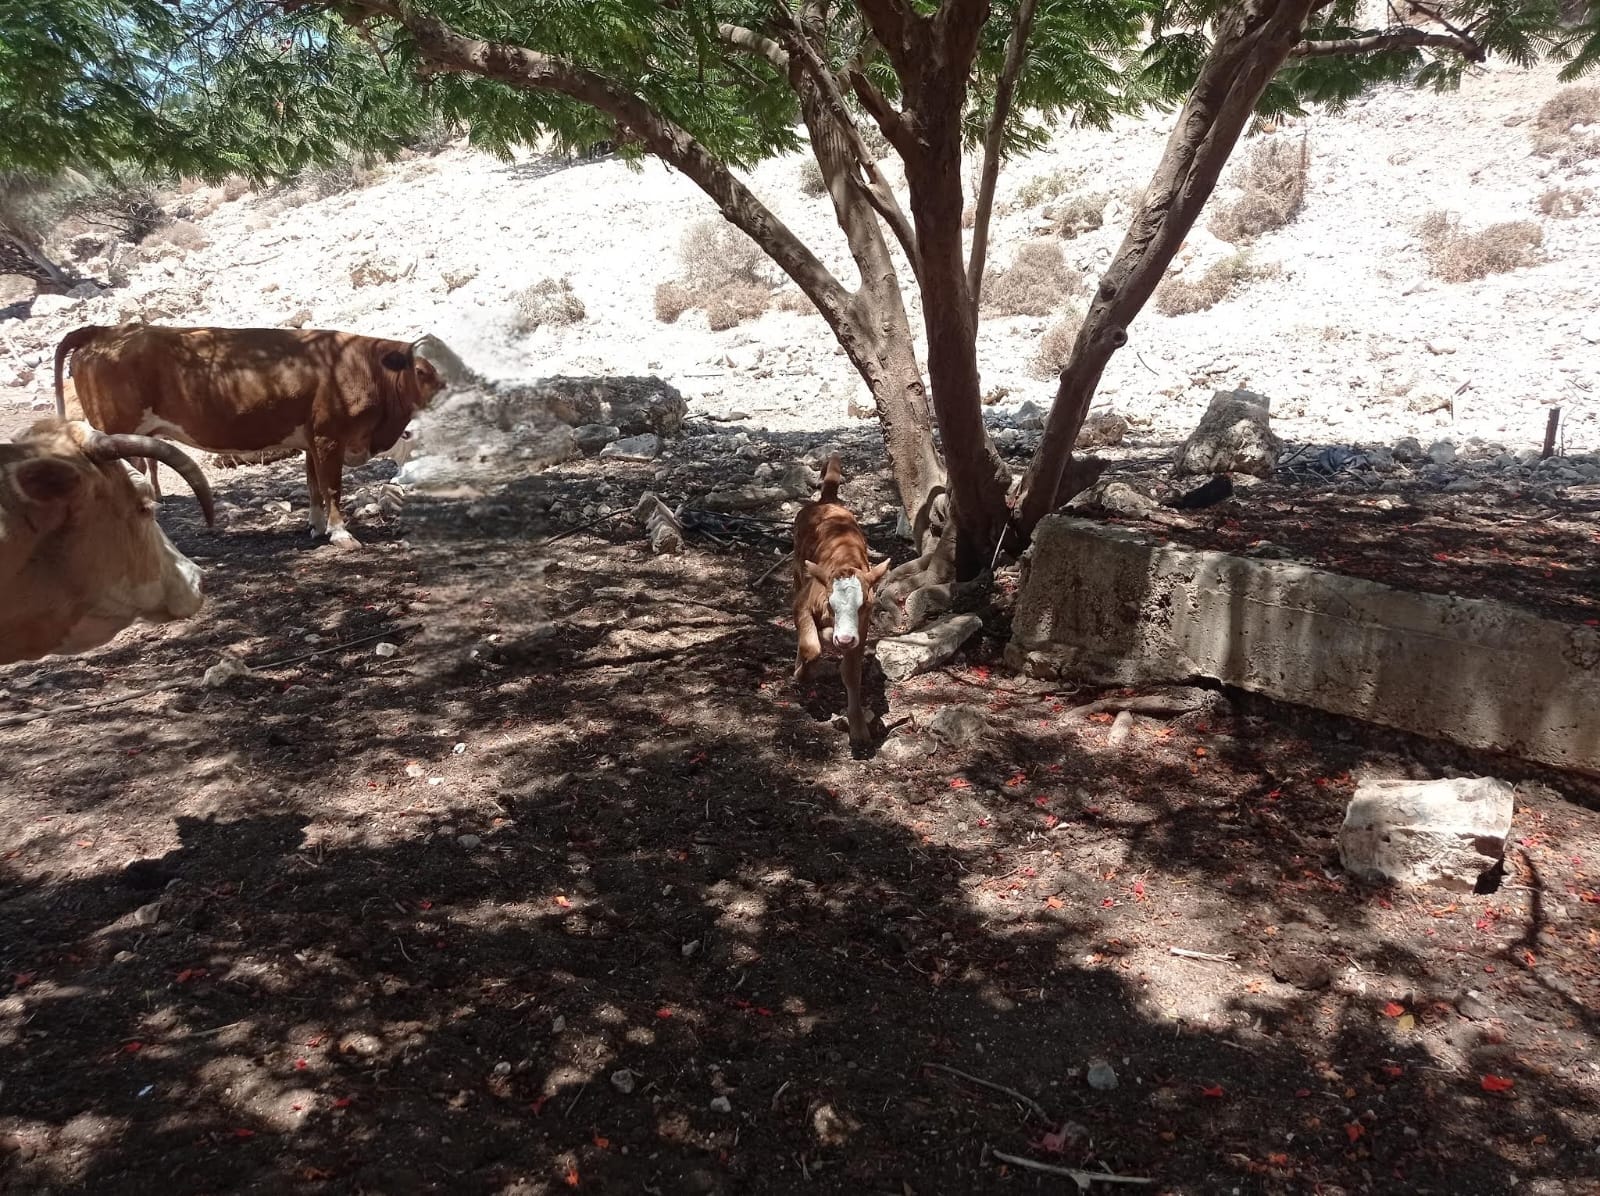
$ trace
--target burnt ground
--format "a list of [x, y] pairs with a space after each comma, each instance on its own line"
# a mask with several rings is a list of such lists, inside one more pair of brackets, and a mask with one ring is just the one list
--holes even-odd
[[[213, 533], [178, 487], [161, 518], [208, 574], [209, 607], [188, 625], [133, 630], [91, 656], [0, 669], [0, 719], [172, 685], [130, 700], [0, 728], [0, 1186], [18, 1192], [942, 1193], [1070, 1191], [1072, 1181], [1001, 1161], [994, 1153], [1153, 1180], [1151, 1193], [1600, 1193], [1600, 805], [1593, 787], [1343, 722], [1221, 695], [1205, 713], [1138, 722], [1125, 744], [1108, 745], [1109, 717], [1073, 713], [1099, 691], [1051, 691], [1000, 669], [1001, 620], [946, 671], [870, 691], [894, 731], [872, 759], [854, 760], [830, 716], [843, 702], [835, 680], [795, 687], [783, 574], [758, 584], [772, 550], [725, 536], [655, 559], [625, 517], [555, 540], [588, 505], [630, 506], [650, 467], [577, 463], [483, 497], [411, 497], [398, 517], [362, 519], [360, 554], [307, 544], [297, 462], [219, 474], [237, 517]], [[1490, 894], [1386, 891], [1340, 873], [1333, 837], [1358, 774], [1439, 776], [1458, 768], [1522, 782], [1506, 879]], [[926, 732], [931, 715], [956, 702], [978, 707], [988, 728], [973, 748], [941, 748]], [[198, 680], [226, 649], [259, 666], [319, 652], [206, 690]], [[854, 462], [846, 499], [883, 492]], [[1116, 1073], [1112, 1090], [1087, 1082], [1101, 1060]], [[353, 472], [370, 496], [384, 465]], [[295, 505], [288, 523], [262, 508], [279, 498]]]

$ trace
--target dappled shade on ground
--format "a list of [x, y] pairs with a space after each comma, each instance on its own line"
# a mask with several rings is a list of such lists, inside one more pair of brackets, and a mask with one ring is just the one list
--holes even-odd
[[[212, 535], [177, 501], [162, 509], [180, 547], [208, 567], [209, 608], [192, 625], [139, 631], [94, 656], [0, 671], [4, 715], [199, 674], [226, 647], [263, 661], [381, 633], [403, 647], [385, 659], [368, 642], [254, 676], [6, 729], [0, 782], [0, 1176], [16, 1191], [888, 1192], [1060, 1191], [1062, 1181], [997, 1164], [983, 1148], [1154, 1179], [1156, 1192], [1508, 1191], [1520, 1176], [1579, 1182], [1599, 1174], [1600, 1078], [1594, 1070], [1600, 816], [1537, 788], [1524, 793], [1506, 885], [1486, 896], [1378, 892], [1337, 872], [1331, 842], [1358, 768], [1425, 774], [1472, 761], [1393, 736], [1369, 741], [1337, 721], [1244, 706], [1138, 725], [1123, 747], [1107, 746], [1108, 722], [1071, 713], [1080, 696], [1002, 674], [991, 638], [950, 671], [869, 693], [896, 733], [873, 760], [857, 762], [827, 713], [843, 708], [836, 680], [794, 687], [785, 575], [754, 584], [774, 558], [733, 545], [651, 558], [634, 528], [615, 522], [547, 546], [541, 498], [592, 503], [599, 474], [583, 464], [518, 483], [486, 509], [465, 499], [412, 499], [403, 528], [368, 528], [366, 552], [344, 555], [245, 518]], [[940, 750], [923, 729], [953, 702], [980, 707], [990, 729], [974, 750]], [[220, 485], [248, 510], [301, 484], [295, 463], [241, 470]], [[934, 1061], [1029, 1095], [1047, 1120], [1002, 1093], [923, 1066]], [[649, 483], [644, 468], [606, 474], [619, 510]], [[1096, 1058], [1118, 1074], [1113, 1091], [1085, 1083]], [[1172, 957], [1174, 945], [1234, 962]]]

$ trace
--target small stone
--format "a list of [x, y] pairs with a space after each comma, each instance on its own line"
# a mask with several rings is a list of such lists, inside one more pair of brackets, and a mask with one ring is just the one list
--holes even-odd
[[509, 1076], [512, 1071], [512, 1065], [507, 1061], [501, 1061], [496, 1063], [493, 1070], [493, 1074], [498, 1077], [502, 1077]]
[[407, 763], [404, 771], [407, 777], [413, 779], [421, 779], [425, 774], [425, 770], [421, 765], [415, 762]]
[[480, 836], [473, 834], [463, 834], [457, 838], [458, 845], [467, 850], [473, 850], [481, 846], [482, 840]]
[[682, 944], [680, 949], [681, 953], [684, 958], [691, 958], [699, 951], [701, 944], [701, 940], [692, 940]]
[[592, 455], [601, 451], [621, 436], [620, 430], [615, 426], [603, 424], [585, 424], [574, 429], [573, 436], [578, 448], [586, 455]]
[[1088, 1068], [1086, 1078], [1090, 1087], [1097, 1091], [1112, 1091], [1118, 1086], [1118, 1078], [1112, 1066], [1104, 1060], [1092, 1060]]
[[1457, 353], [1461, 347], [1461, 342], [1454, 337], [1438, 337], [1430, 340], [1426, 343], [1426, 347], [1430, 353], [1437, 355], [1448, 355]]
[[969, 704], [956, 704], [943, 707], [933, 717], [929, 726], [933, 735], [948, 746], [970, 746], [980, 742], [988, 728], [988, 719], [983, 709]]
[[661, 437], [653, 433], [644, 433], [619, 439], [605, 446], [600, 453], [601, 458], [628, 460], [652, 460], [660, 456], [663, 446]]
[[1462, 1016], [1475, 1021], [1486, 1020], [1493, 1016], [1493, 1009], [1480, 993], [1474, 990], [1466, 990], [1457, 997], [1455, 1003], [1457, 1010]]
[[625, 1068], [613, 1072], [610, 1076], [610, 1083], [617, 1091], [624, 1095], [630, 1094], [635, 1090], [637, 1081], [636, 1074], [629, 1069]]
[[566, 1018], [562, 1015], [557, 1015], [552, 1022], [552, 1033], [557, 1034], [564, 1032], [566, 1025]]
[[1420, 442], [1415, 437], [1406, 437], [1397, 441], [1393, 446], [1392, 453], [1395, 460], [1404, 463], [1414, 462], [1422, 458], [1423, 452]]
[[711, 1100], [709, 1106], [712, 1111], [721, 1114], [728, 1114], [732, 1112], [732, 1107], [731, 1102], [727, 1096], [717, 1096]]
[[1244, 473], [1264, 477], [1271, 477], [1282, 449], [1282, 441], [1270, 430], [1270, 399], [1241, 389], [1216, 392], [1195, 430], [1179, 449], [1172, 470], [1174, 476]]
[[1124, 416], [1111, 411], [1093, 412], [1086, 418], [1078, 434], [1075, 445], [1076, 449], [1085, 449], [1118, 445], [1122, 443], [1130, 427], [1129, 422]]
[[466, 744], [463, 742], [457, 742], [453, 745], [452, 752], [456, 755], [461, 755], [465, 753], [466, 749]]
[[252, 670], [241, 661], [232, 657], [224, 656], [219, 662], [206, 670], [202, 678], [202, 685], [207, 688], [219, 688], [236, 678], [250, 675]]
[[1132, 711], [1124, 710], [1118, 713], [1107, 736], [1107, 747], [1119, 747], [1127, 740], [1133, 729], [1135, 722], [1135, 716]]
[[1429, 446], [1426, 454], [1429, 461], [1434, 464], [1442, 466], [1451, 464], [1455, 462], [1457, 455], [1456, 447], [1449, 440], [1440, 440]]

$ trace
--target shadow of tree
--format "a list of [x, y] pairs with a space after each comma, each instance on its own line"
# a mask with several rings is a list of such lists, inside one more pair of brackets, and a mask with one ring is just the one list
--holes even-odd
[[[129, 687], [201, 669], [225, 646], [264, 659], [381, 632], [402, 645], [391, 658], [359, 645], [209, 689], [154, 696], [13, 731], [0, 762], [0, 974], [11, 978], [0, 1004], [0, 1175], [13, 1191], [230, 1192], [948, 1192], [1060, 1190], [1061, 1180], [997, 1165], [984, 1148], [1040, 1157], [1039, 1136], [1073, 1121], [1057, 1162], [1156, 1178], [1155, 1191], [1509, 1191], [1529, 1175], [1581, 1181], [1596, 1174], [1594, 1078], [1529, 1062], [1535, 1037], [1593, 1039], [1593, 1019], [1574, 1010], [1507, 1041], [1438, 1012], [1438, 969], [1376, 923], [1379, 900], [1322, 869], [1343, 798], [1323, 780], [1363, 756], [1360, 744], [1310, 744], [1259, 717], [1183, 733], [1120, 756], [1063, 720], [1061, 695], [920, 678], [888, 699], [917, 725], [951, 701], [982, 702], [991, 730], [979, 747], [852, 761], [843, 738], [787, 680], [792, 653], [781, 579], [750, 589], [771, 559], [745, 550], [654, 558], [616, 524], [553, 544], [531, 501], [545, 487], [589, 484], [547, 474], [508, 489], [501, 514], [468, 514], [465, 501], [420, 499], [361, 555], [314, 549], [250, 516], [215, 538], [174, 509], [175, 540], [208, 567], [209, 618], [188, 628], [148, 629], [92, 656], [0, 672], [31, 699], [91, 683]], [[1270, 929], [1297, 927], [1364, 968], [1317, 992], [1279, 984], [1248, 959]], [[226, 485], [247, 511], [297, 473], [280, 465]], [[934, 1061], [1031, 1096], [1047, 1121], [1004, 1093], [922, 1065]], [[1238, 966], [1171, 958], [1170, 944], [1239, 955]], [[1387, 997], [1417, 1011], [1413, 1035], [1375, 1011]], [[1083, 1073], [1099, 1057], [1118, 1072], [1115, 1090], [1089, 1089]], [[1513, 1094], [1483, 1092], [1479, 1072], [1516, 1076]], [[609, 483], [642, 490], [649, 476], [622, 470]]]

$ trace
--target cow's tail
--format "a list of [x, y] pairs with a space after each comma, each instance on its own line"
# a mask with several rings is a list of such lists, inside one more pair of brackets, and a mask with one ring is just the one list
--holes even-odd
[[66, 334], [57, 346], [54, 362], [54, 384], [56, 408], [59, 417], [64, 419], [66, 415], [64, 395], [64, 368], [67, 357], [76, 350], [91, 343], [105, 330], [103, 326], [87, 325], [78, 328]]
[[838, 453], [832, 453], [828, 459], [822, 477], [822, 482], [818, 500], [822, 503], [837, 503], [837, 492], [842, 479], [840, 459]]

